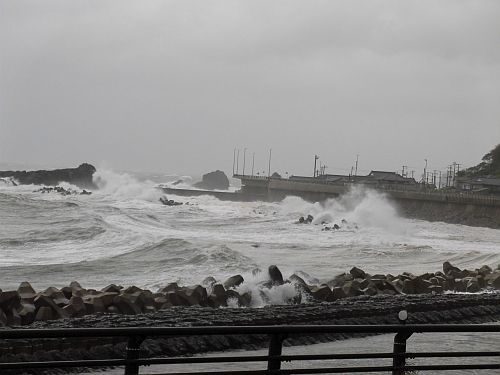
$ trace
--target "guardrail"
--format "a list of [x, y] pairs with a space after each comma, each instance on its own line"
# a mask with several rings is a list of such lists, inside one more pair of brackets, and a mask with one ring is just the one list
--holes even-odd
[[[0, 329], [0, 340], [24, 339], [124, 337], [129, 339], [123, 359], [46, 361], [42, 362], [16, 362], [0, 363], [0, 372], [8, 369], [13, 370], [95, 367], [100, 368], [114, 366], [123, 366], [125, 375], [138, 375], [140, 366], [179, 364], [189, 365], [207, 363], [233, 363], [262, 362], [267, 363], [267, 369], [255, 370], [168, 373], [172, 375], [189, 374], [248, 374], [317, 374], [383, 372], [395, 374], [402, 374], [415, 371], [478, 370], [500, 370], [500, 351], [424, 352], [406, 352], [406, 342], [413, 333], [480, 332], [500, 333], [500, 325], [481, 325], [459, 324], [453, 325], [431, 324], [398, 324], [394, 325], [299, 325], [277, 326], [229, 326], [118, 328], [45, 329]], [[141, 344], [147, 338], [167, 336], [251, 335], [266, 334], [270, 337], [268, 355], [252, 356], [247, 355], [232, 356], [141, 358]], [[335, 354], [307, 355], [282, 355], [283, 340], [292, 335], [326, 334], [327, 333], [360, 334], [385, 334], [396, 333], [392, 352]], [[282, 362], [351, 359], [384, 359], [392, 359], [392, 365], [380, 366], [363, 366], [281, 369]], [[471, 358], [494, 357], [497, 361], [488, 363], [406, 365], [406, 358], [437, 358]]]

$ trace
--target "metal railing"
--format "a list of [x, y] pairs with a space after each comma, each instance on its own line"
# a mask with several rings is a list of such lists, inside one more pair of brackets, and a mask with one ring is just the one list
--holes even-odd
[[[114, 328], [48, 329], [0, 329], [0, 340], [25, 339], [120, 337], [128, 340], [123, 359], [47, 361], [39, 362], [0, 362], [0, 372], [9, 369], [13, 370], [96, 367], [97, 368], [123, 366], [125, 375], [138, 375], [140, 366], [179, 364], [189, 365], [196, 364], [263, 362], [267, 364], [267, 369], [253, 370], [168, 373], [176, 374], [311, 374], [384, 372], [395, 374], [404, 374], [411, 371], [482, 370], [500, 370], [500, 351], [423, 352], [406, 352], [406, 341], [413, 333], [480, 332], [500, 333], [500, 325], [482, 325], [460, 324], [449, 325], [437, 324], [395, 324], [391, 325], [296, 325], [274, 326], [230, 326], [184, 327]], [[252, 356], [248, 355], [238, 356], [178, 357], [154, 358], [141, 358], [141, 344], [145, 339], [165, 336], [174, 337], [222, 335], [263, 335], [270, 335], [268, 355]], [[283, 342], [287, 337], [298, 335], [331, 334], [386, 334], [395, 333], [393, 352], [334, 354], [316, 354], [282, 355]], [[283, 362], [327, 360], [385, 359], [392, 359], [392, 365], [380, 366], [350, 366], [311, 368], [281, 368]], [[407, 365], [406, 358], [474, 358], [493, 357], [495, 362], [484, 363]]]

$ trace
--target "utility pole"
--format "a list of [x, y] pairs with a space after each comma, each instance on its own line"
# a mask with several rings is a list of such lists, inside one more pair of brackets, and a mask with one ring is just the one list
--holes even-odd
[[239, 174], [239, 157], [240, 151], [241, 150], [237, 149], [237, 161], [236, 170], [236, 174]]
[[254, 175], [254, 166], [255, 156], [255, 152], [253, 152], [252, 159], [252, 178]]
[[441, 189], [442, 183], [442, 173], [443, 172], [439, 171], [439, 189]]
[[314, 158], [314, 170], [313, 177], [316, 177], [317, 173], [316, 167], [317, 163], [318, 158], [319, 159], [318, 155], [315, 155]]
[[246, 159], [246, 152], [247, 148], [244, 148], [243, 161], [243, 176], [245, 175], [245, 171]]
[[[408, 166], [404, 166], [403, 164], [402, 169], [402, 177], [406, 178], [408, 174]], [[405, 171], [406, 168], [406, 173]]]
[[356, 157], [355, 170], [355, 176], [357, 176], [358, 166], [359, 155], [358, 153]]
[[453, 167], [452, 183], [452, 187], [456, 186], [455, 185], [456, 177], [456, 169], [457, 163], [455, 162], [454, 161], [452, 165]]
[[233, 160], [232, 173], [234, 177], [235, 174], [235, 169], [236, 153], [236, 148], [234, 148], [233, 153]]
[[423, 173], [423, 182], [425, 186], [426, 182], [426, 178], [427, 174], [426, 175], [427, 171], [426, 173], [427, 169], [427, 165], [428, 161], [427, 159], [424, 159], [425, 163], [425, 165]]
[[272, 153], [272, 149], [270, 149], [269, 152], [269, 156], [268, 171], [268, 177], [269, 179], [271, 175], [270, 171], [271, 173], [271, 165]]

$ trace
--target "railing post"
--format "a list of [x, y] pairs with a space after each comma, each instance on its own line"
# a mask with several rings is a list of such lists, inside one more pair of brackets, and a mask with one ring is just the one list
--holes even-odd
[[[270, 341], [268, 355], [271, 356], [281, 356], [282, 352], [282, 344], [287, 335], [284, 334], [273, 334]], [[281, 370], [281, 359], [268, 359], [268, 366], [267, 370]]]
[[[130, 360], [139, 359], [140, 357], [140, 347], [143, 341], [144, 341], [144, 337], [140, 336], [130, 336], [127, 343], [126, 352], [126, 359]], [[125, 375], [139, 375], [139, 365], [135, 364], [126, 364], [125, 369]]]
[[[393, 366], [394, 368], [392, 374], [395, 375], [404, 375], [405, 373], [404, 369], [403, 369], [406, 364], [406, 345], [407, 339], [411, 336], [413, 332], [407, 331], [401, 331], [396, 334], [394, 339], [393, 354], [395, 355], [393, 358]], [[402, 325], [405, 325], [408, 318], [408, 314], [406, 310], [401, 310], [398, 314], [398, 319]]]
[[413, 334], [410, 332], [400, 332], [395, 335], [394, 341], [393, 354], [396, 354], [393, 358], [393, 366], [394, 368], [392, 374], [395, 375], [404, 375], [405, 373], [404, 369], [403, 369], [406, 364], [406, 340]]

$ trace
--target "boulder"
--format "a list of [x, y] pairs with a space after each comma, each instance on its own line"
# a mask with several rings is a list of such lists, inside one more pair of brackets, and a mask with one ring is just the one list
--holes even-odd
[[472, 293], [476, 293], [480, 291], [480, 289], [481, 289], [477, 278], [469, 277], [468, 278], [464, 278], [464, 282], [466, 282], [466, 292]]
[[65, 311], [60, 307], [49, 297], [43, 294], [41, 294], [35, 298], [34, 304], [37, 310], [38, 311], [39, 310], [43, 307], [47, 307], [51, 309], [52, 309], [52, 313], [53, 319], [62, 318], [60, 319], [68, 318], [69, 316], [67, 312]]
[[134, 298], [129, 294], [124, 294], [122, 295], [118, 295], [114, 297], [113, 301], [113, 305], [116, 306], [120, 313], [127, 315], [134, 315], [141, 314], [142, 312], [141, 308], [134, 303]]
[[168, 293], [177, 291], [180, 288], [177, 283], [169, 283], [164, 287], [159, 290], [159, 293], [163, 293], [166, 294]]
[[8, 322], [7, 317], [4, 311], [0, 308], [0, 327], [4, 327], [7, 326]]
[[190, 306], [194, 305], [207, 306], [207, 298], [208, 298], [206, 289], [199, 285], [195, 285], [193, 286], [185, 287], [181, 289], [182, 293], [181, 298], [185, 298]]
[[485, 276], [493, 272], [492, 268], [486, 265], [484, 265], [479, 269], [477, 271], [480, 275]]
[[122, 293], [127, 294], [133, 294], [137, 292], [141, 292], [142, 290], [142, 289], [132, 285], [132, 286], [129, 287], [123, 290]]
[[64, 295], [62, 291], [54, 287], [48, 287], [42, 294], [42, 295], [50, 298], [53, 300], [55, 304], [61, 307], [67, 305], [69, 302], [68, 298]]
[[34, 299], [36, 292], [33, 288], [29, 282], [21, 282], [17, 290], [18, 294], [20, 295], [21, 299]]
[[311, 294], [313, 298], [319, 301], [332, 302], [335, 300], [334, 294], [331, 289], [326, 285], [325, 284], [318, 286], [314, 286], [310, 288]]
[[69, 300], [72, 297], [73, 293], [73, 289], [71, 287], [67, 286], [64, 287], [60, 289], [62, 290], [60, 290], [63, 294], [65, 298]]
[[15, 309], [11, 309], [13, 310], [8, 310], [6, 313], [7, 318], [7, 322], [8, 326], [13, 327], [23, 326], [22, 325], [22, 320], [17, 310]]
[[359, 287], [359, 283], [355, 280], [351, 281], [347, 281], [342, 287], [342, 288], [344, 292], [347, 297], [352, 297], [357, 296], [362, 294]]
[[213, 287], [211, 295], [208, 298], [208, 302], [207, 302], [209, 306], [215, 308], [223, 306], [227, 306], [227, 295], [226, 291], [222, 285], [220, 284], [215, 284]]
[[19, 306], [20, 304], [21, 298], [18, 292], [16, 291], [3, 291], [1, 292], [0, 293], [0, 308], [5, 312], [6, 312], [15, 308]]
[[309, 296], [311, 295], [311, 291], [310, 288], [304, 280], [299, 276], [295, 274], [292, 274], [289, 279], [289, 281], [293, 284], [294, 284], [296, 290], [300, 293]]
[[364, 295], [371, 296], [377, 295], [378, 293], [377, 288], [376, 290], [375, 286], [371, 285], [372, 286], [367, 286], [366, 288], [362, 289], [360, 289], [360, 292], [364, 294]]
[[350, 273], [353, 277], [354, 279], [358, 278], [361, 279], [365, 279], [366, 275], [366, 273], [362, 270], [360, 268], [354, 267], [350, 270]]
[[271, 265], [270, 267], [269, 265], [268, 271], [270, 279], [274, 285], [282, 285], [283, 283], [283, 277], [281, 272], [277, 266], [275, 265]]
[[500, 289], [500, 271], [498, 270], [495, 271], [485, 277], [485, 282], [486, 280], [487, 284], [496, 289]]
[[218, 170], [205, 174], [202, 177], [202, 181], [198, 182], [199, 183], [194, 184], [194, 187], [202, 189], [213, 190], [227, 190], [229, 187], [229, 179], [223, 171]]
[[216, 285], [217, 281], [214, 277], [210, 276], [204, 279], [201, 284], [202, 285], [206, 287], [212, 287], [215, 283]]
[[53, 311], [50, 307], [46, 306], [43, 306], [38, 309], [38, 310], [35, 317], [35, 321], [46, 321], [50, 320], [55, 319], [54, 314], [53, 316]]
[[[63, 308], [71, 317], [79, 317], [84, 316], [87, 312], [87, 307], [84, 301], [81, 297], [73, 296], [69, 299], [69, 304]], [[92, 307], [92, 311], [94, 310]]]
[[114, 284], [110, 284], [101, 290], [103, 292], [109, 292], [116, 293], [120, 294], [121, 293], [122, 287], [118, 286]]
[[348, 297], [347, 296], [347, 295], [342, 287], [335, 287], [332, 289], [333, 297], [335, 300]]
[[23, 325], [27, 325], [32, 323], [35, 319], [36, 308], [34, 304], [30, 303], [26, 303], [22, 300], [21, 305], [21, 306], [18, 310], [19, 315], [21, 319], [21, 324]]
[[450, 275], [454, 277], [463, 277], [462, 270], [461, 270], [457, 267], [453, 266], [450, 262], [447, 261], [443, 263], [443, 271], [445, 275]]
[[236, 287], [240, 285], [244, 280], [242, 276], [240, 275], [234, 275], [226, 280], [223, 284], [223, 285], [226, 290], [235, 288]]
[[331, 280], [327, 282], [327, 285], [333, 288], [334, 287], [339, 287], [345, 284], [345, 282], [354, 280], [354, 277], [350, 274], [343, 273], [336, 276]]

